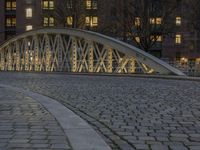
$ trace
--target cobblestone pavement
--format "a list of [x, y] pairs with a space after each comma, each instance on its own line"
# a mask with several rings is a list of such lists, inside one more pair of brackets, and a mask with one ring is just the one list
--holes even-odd
[[0, 87], [0, 150], [72, 150], [63, 131], [55, 119], [55, 118], [38, 103], [32, 99], [18, 92], [11, 91], [7, 89]]
[[152, 150], [200, 150], [200, 83], [193, 81], [155, 79], [145, 78], [123, 77], [91, 76], [86, 76], [47, 74], [0, 73], [0, 84], [7, 84], [31, 90], [53, 98], [58, 100], [90, 123], [96, 131], [98, 131], [101, 135], [112, 148], [114, 150], [131, 150], [135, 149]]

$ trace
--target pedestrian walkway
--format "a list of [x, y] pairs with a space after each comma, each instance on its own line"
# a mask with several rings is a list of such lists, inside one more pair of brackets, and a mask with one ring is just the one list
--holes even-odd
[[110, 150], [109, 146], [105, 143], [101, 137], [84, 121], [80, 117], [76, 115], [71, 111], [59, 103], [52, 99], [39, 94], [5, 85], [0, 85], [0, 150]]
[[54, 117], [40, 104], [33, 99], [27, 96], [20, 92], [16, 92], [2, 87], [0, 89], [0, 150], [41, 150], [72, 150], [69, 142], [63, 130], [58, 123]]

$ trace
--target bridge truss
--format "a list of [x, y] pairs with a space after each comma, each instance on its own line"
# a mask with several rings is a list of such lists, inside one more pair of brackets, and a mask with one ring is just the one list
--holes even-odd
[[41, 71], [52, 72], [56, 71], [61, 72], [72, 72], [79, 73], [83, 72], [92, 73], [141, 73], [150, 74], [154, 73], [165, 74], [169, 74], [184, 75], [183, 73], [160, 60], [155, 57], [148, 54], [143, 51], [138, 49], [135, 47], [109, 37], [96, 33], [88, 31], [73, 29], [45, 28], [33, 31], [32, 31], [19, 35], [14, 38], [9, 40], [0, 46], [0, 70], [5, 71]]

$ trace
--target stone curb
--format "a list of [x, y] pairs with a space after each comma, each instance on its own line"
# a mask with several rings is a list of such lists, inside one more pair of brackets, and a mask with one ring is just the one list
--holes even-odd
[[[87, 76], [99, 76], [116, 77], [130, 77], [143, 78], [160, 79], [164, 79], [177, 80], [192, 81], [196, 81], [200, 82], [200, 77], [196, 77], [184, 76], [166, 75], [159, 75], [137, 74], [114, 74], [98, 73], [100, 74], [94, 73], [65, 73], [57, 72], [51, 73], [45, 72], [47, 73], [40, 73], [43, 74], [53, 74], [60, 75], [58, 74], [63, 75], [77, 75], [82, 76], [80, 75]], [[32, 73], [36, 73], [37, 74], [36, 72], [32, 72]]]
[[73, 75], [82, 76], [80, 75], [85, 76], [100, 76], [117, 77], [131, 77], [142, 78], [163, 79], [178, 80], [191, 81], [195, 81], [200, 82], [200, 77], [183, 76], [167, 75], [154, 75], [148, 74], [150, 75], [146, 74], [118, 74], [112, 73], [114, 74], [104, 73], [78, 73], [62, 72], [31, 72], [33, 71], [28, 72], [22, 71], [23, 72], [9, 71], [1, 71], [0, 73], [13, 73], [13, 72], [17, 73], [34, 74], [40, 74], [57, 75]]
[[61, 126], [64, 130], [65, 133], [68, 138], [73, 149], [74, 150], [111, 150], [111, 149], [105, 142], [90, 126], [90, 125], [70, 110], [61, 104], [57, 101], [48, 97], [26, 90], [19, 88], [6, 85], [0, 84], [0, 87], [2, 87], [10, 89], [16, 91], [21, 92], [28, 96], [29, 96], [44, 106], [57, 120]]

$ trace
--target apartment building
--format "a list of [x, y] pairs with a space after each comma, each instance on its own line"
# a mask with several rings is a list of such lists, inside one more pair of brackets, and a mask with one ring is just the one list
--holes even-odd
[[[114, 5], [122, 6], [125, 0], [74, 0], [68, 4], [64, 4], [64, 1], [60, 0], [0, 0], [0, 18], [2, 18], [0, 21], [0, 43], [1, 43], [15, 35], [31, 30], [39, 28], [48, 27], [52, 27], [56, 26], [61, 27], [76, 27], [95, 31], [103, 33], [121, 39], [122, 35], [122, 30], [118, 22], [119, 18], [116, 18], [116, 9], [112, 9]], [[159, 36], [157, 45], [149, 52], [156, 56], [168, 60], [182, 60], [186, 61], [190, 59], [195, 59], [200, 58], [200, 48], [198, 34], [193, 31], [188, 27], [187, 14], [184, 13], [187, 8], [187, 6], [182, 5], [174, 16], [171, 21], [176, 25], [174, 34], [170, 35], [164, 39], [163, 37]], [[150, 18], [150, 23], [161, 24], [161, 18]], [[60, 3], [63, 8], [56, 9]], [[138, 23], [136, 18], [133, 23]], [[75, 5], [80, 5], [75, 9], [74, 10]], [[127, 17], [122, 15], [120, 19]], [[112, 26], [114, 28], [109, 28]]]

